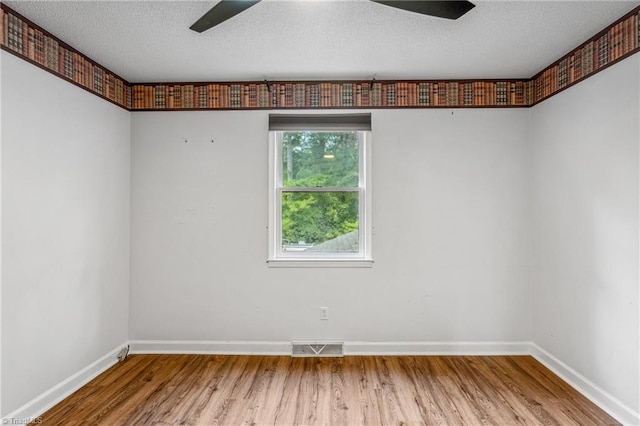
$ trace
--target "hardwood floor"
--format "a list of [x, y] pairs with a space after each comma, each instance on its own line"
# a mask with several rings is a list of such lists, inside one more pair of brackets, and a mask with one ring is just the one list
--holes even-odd
[[45, 425], [78, 425], [92, 424], [115, 425], [202, 425], [206, 424], [229, 425], [494, 425], [528, 424], [533, 425], [606, 425], [618, 423], [530, 356], [378, 356], [334, 358], [294, 358], [279, 356], [147, 355], [133, 355], [95, 379], [41, 416]]

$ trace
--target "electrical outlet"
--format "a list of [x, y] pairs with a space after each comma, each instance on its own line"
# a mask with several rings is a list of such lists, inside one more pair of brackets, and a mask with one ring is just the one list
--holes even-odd
[[320, 319], [323, 320], [327, 320], [329, 319], [328, 312], [328, 307], [320, 307]]

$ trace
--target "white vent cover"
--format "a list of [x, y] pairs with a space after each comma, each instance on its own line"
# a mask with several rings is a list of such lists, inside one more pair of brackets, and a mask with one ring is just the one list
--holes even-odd
[[343, 357], [343, 342], [292, 342], [292, 357]]

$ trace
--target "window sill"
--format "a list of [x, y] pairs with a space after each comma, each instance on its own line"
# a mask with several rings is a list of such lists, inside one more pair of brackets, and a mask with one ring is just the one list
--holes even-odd
[[347, 259], [343, 260], [337, 259], [269, 259], [267, 262], [268, 267], [273, 268], [371, 268], [373, 265], [373, 259]]

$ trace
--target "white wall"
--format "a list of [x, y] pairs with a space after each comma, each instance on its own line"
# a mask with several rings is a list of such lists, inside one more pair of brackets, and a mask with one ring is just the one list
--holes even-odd
[[639, 222], [640, 56], [636, 55], [543, 102], [531, 110], [531, 139], [533, 159], [533, 235], [534, 262], [532, 274], [533, 296], [533, 341], [557, 358], [637, 412], [639, 395], [639, 299], [638, 290]]
[[[527, 131], [528, 110], [521, 109], [373, 111], [373, 178], [374, 266], [370, 269], [276, 269], [267, 267], [267, 112], [140, 112], [132, 114], [132, 252], [130, 339], [285, 341], [304, 339], [341, 339], [349, 341], [529, 341], [531, 336], [530, 288], [528, 282], [529, 240]], [[329, 306], [330, 321], [319, 321], [319, 306]]]
[[103, 356], [127, 340], [128, 304], [130, 185], [130, 113], [107, 102], [9, 54], [2, 52], [2, 270], [2, 414], [6, 415]]
[[[2, 201], [1, 190], [0, 192], [0, 321], [2, 318], [2, 243], [1, 245], [2, 237]], [[0, 416], [1, 418], [3, 413], [2, 406], [2, 331], [2, 327], [0, 322]], [[2, 188], [2, 175], [1, 171], [2, 157], [2, 132], [0, 129], [0, 189]], [[2, 60], [4, 55], [0, 54], [0, 100], [2, 97]], [[1, 130], [2, 118], [2, 102], [0, 102], [0, 128]]]

